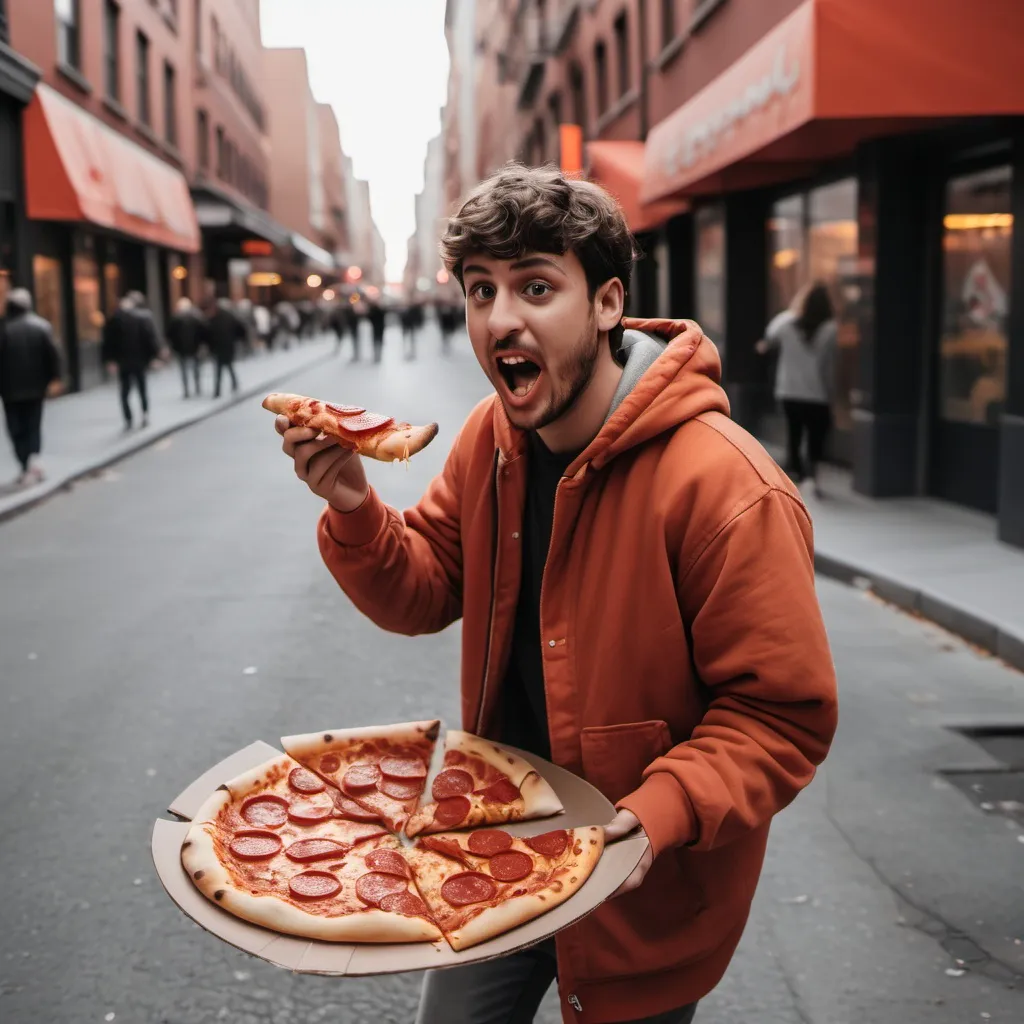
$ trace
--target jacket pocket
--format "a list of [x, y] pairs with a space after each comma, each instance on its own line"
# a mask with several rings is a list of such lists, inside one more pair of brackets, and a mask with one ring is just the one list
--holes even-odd
[[[696, 919], [705, 905], [703, 890], [690, 867], [686, 850], [669, 849], [656, 859], [640, 888], [608, 902], [568, 931], [567, 953], [570, 949], [574, 974], [580, 982], [634, 976], [675, 968], [694, 958]], [[643, 771], [673, 743], [667, 724], [659, 719], [637, 723], [584, 729], [581, 735], [583, 769], [586, 779], [614, 803], [641, 785]]]
[[614, 803], [640, 786], [643, 772], [654, 760], [668, 751], [673, 744], [667, 723], [661, 720], [650, 720], [645, 722], [583, 728], [581, 735], [581, 749], [584, 777], [608, 799]]

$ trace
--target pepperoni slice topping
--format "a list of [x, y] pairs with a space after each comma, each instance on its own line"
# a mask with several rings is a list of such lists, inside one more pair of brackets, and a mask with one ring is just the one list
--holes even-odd
[[472, 806], [470, 800], [464, 796], [455, 796], [450, 798], [438, 801], [434, 815], [434, 822], [443, 828], [450, 828], [464, 821], [468, 815]]
[[497, 892], [497, 888], [493, 879], [483, 874], [476, 872], [464, 872], [451, 877], [444, 882], [441, 888], [441, 895], [451, 906], [463, 906], [487, 901], [493, 899]]
[[434, 800], [438, 801], [471, 793], [473, 789], [473, 778], [469, 773], [461, 769], [456, 768], [443, 770], [433, 781], [431, 792]]
[[379, 905], [381, 910], [406, 916], [414, 916], [429, 917], [429, 911], [423, 900], [418, 896], [410, 892], [401, 892], [387, 895], [381, 899]]
[[334, 800], [335, 807], [339, 815], [347, 820], [370, 823], [379, 823], [380, 817], [378, 813], [366, 809], [340, 793], [334, 793]]
[[561, 856], [567, 848], [570, 836], [566, 830], [555, 830], [533, 837], [527, 838], [523, 841], [533, 850], [540, 855], [553, 858]]
[[380, 760], [380, 769], [384, 775], [396, 779], [425, 779], [427, 772], [427, 766], [421, 758], [387, 756]]
[[288, 820], [288, 802], [282, 798], [271, 794], [258, 795], [244, 801], [241, 810], [241, 816], [249, 825], [265, 828], [278, 828]]
[[244, 860], [258, 860], [270, 858], [279, 852], [283, 845], [281, 837], [274, 833], [265, 831], [254, 830], [236, 832], [229, 845], [231, 852], [237, 857]]
[[326, 407], [332, 411], [344, 417], [355, 416], [366, 412], [365, 408], [354, 405], [338, 405], [331, 403], [325, 403]]
[[361, 901], [370, 906], [379, 907], [382, 900], [387, 896], [407, 892], [407, 881], [394, 875], [380, 872], [371, 872], [361, 876], [356, 883], [356, 895]]
[[394, 799], [401, 801], [411, 800], [419, 796], [423, 789], [424, 780], [415, 778], [403, 780], [385, 777], [377, 785], [378, 791]]
[[297, 767], [289, 773], [289, 784], [296, 791], [303, 794], [315, 794], [324, 791], [326, 787], [325, 782], [307, 768]]
[[381, 771], [377, 765], [368, 763], [358, 763], [349, 767], [343, 778], [342, 783], [345, 790], [351, 793], [365, 792], [376, 787], [381, 778]]
[[339, 756], [335, 754], [330, 753], [321, 757], [319, 766], [321, 771], [327, 774], [332, 774], [338, 771], [341, 765], [341, 761]]
[[295, 801], [289, 806], [288, 816], [291, 821], [300, 824], [314, 824], [322, 822], [332, 817], [334, 810], [334, 803], [328, 798], [324, 798], [318, 801], [313, 799]]
[[292, 896], [302, 900], [315, 900], [326, 899], [336, 896], [341, 890], [342, 886], [340, 881], [333, 875], [326, 872], [316, 871], [307, 871], [294, 876], [289, 883], [289, 889]]
[[454, 841], [438, 837], [428, 836], [422, 836], [417, 841], [418, 846], [445, 856], [467, 866], [467, 859], [461, 847]]
[[301, 840], [291, 844], [285, 851], [285, 855], [292, 860], [300, 862], [309, 862], [331, 858], [341, 858], [347, 853], [349, 848], [344, 844], [330, 838], [314, 838]]
[[411, 875], [408, 865], [404, 857], [395, 850], [385, 849], [376, 849], [367, 854], [365, 858], [366, 865], [373, 871], [409, 879]]
[[520, 790], [506, 777], [502, 777], [482, 791], [481, 795], [485, 801], [489, 802], [510, 804], [521, 798]]
[[519, 851], [510, 850], [498, 853], [491, 857], [489, 866], [492, 876], [502, 882], [516, 882], [526, 877], [532, 872], [534, 865], [529, 855]]
[[392, 417], [363, 411], [363, 413], [343, 418], [340, 422], [341, 427], [348, 432], [354, 434], [373, 433], [394, 422]]
[[510, 849], [513, 843], [513, 838], [509, 833], [498, 829], [483, 829], [471, 834], [468, 840], [468, 847], [471, 853], [485, 857], [491, 857], [506, 850]]

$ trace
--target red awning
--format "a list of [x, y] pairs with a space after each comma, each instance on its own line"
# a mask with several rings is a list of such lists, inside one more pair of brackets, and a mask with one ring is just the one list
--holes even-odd
[[27, 212], [31, 219], [88, 222], [184, 253], [200, 251], [200, 233], [187, 182], [179, 171], [147, 152], [44, 84], [40, 84], [24, 115], [25, 165]]
[[650, 202], [668, 197], [753, 187], [796, 177], [813, 170], [817, 163], [848, 154], [863, 139], [901, 131], [938, 119], [1024, 113], [1024, 76], [1021, 72], [1024, 4], [1000, 4], [991, 12], [958, 0], [806, 0], [729, 68], [651, 131], [647, 143], [641, 199]]
[[615, 196], [623, 210], [629, 227], [634, 234], [653, 229], [677, 214], [684, 212], [690, 207], [686, 201], [673, 200], [644, 204], [639, 200], [644, 168], [644, 144], [639, 141], [595, 141], [586, 144], [587, 177], [599, 183]]

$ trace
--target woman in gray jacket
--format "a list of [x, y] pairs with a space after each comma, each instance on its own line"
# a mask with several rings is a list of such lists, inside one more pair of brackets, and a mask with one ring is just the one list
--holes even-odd
[[[811, 479], [816, 497], [821, 497], [818, 472], [831, 422], [831, 407], [837, 328], [833, 306], [826, 285], [818, 281], [794, 302], [795, 308], [778, 316], [770, 323], [765, 337], [756, 347], [762, 353], [777, 349], [779, 353], [775, 385], [775, 397], [782, 405], [787, 425], [788, 469], [799, 483]], [[803, 444], [805, 432], [807, 436], [807, 461], [803, 457]]]

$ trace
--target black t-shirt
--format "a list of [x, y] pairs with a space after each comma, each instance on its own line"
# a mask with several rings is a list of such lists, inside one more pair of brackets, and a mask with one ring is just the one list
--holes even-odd
[[558, 483], [579, 452], [552, 453], [535, 432], [528, 433], [528, 478], [521, 536], [522, 550], [522, 575], [509, 663], [504, 682], [502, 697], [502, 739], [509, 744], [550, 759], [550, 744], [544, 684], [540, 626], [540, 605], [542, 578], [552, 532], [555, 496]]

